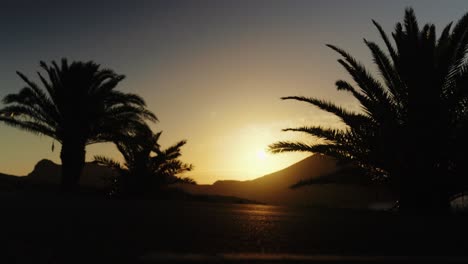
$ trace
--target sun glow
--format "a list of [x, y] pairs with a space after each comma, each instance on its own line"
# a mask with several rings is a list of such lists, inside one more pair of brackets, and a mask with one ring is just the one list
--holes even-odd
[[[303, 159], [311, 154], [308, 153], [299, 153], [273, 154], [268, 151], [268, 146], [273, 142], [280, 140], [284, 141], [297, 139], [297, 135], [293, 135], [280, 132], [283, 127], [291, 126], [295, 123], [301, 122], [294, 120], [292, 124], [282, 122], [268, 123], [257, 123], [248, 125], [217, 136], [208, 136], [203, 140], [198, 140], [203, 142], [203, 144], [192, 143], [187, 145], [187, 153], [191, 153], [190, 160], [187, 154], [187, 161], [199, 166], [192, 172], [190, 172], [183, 176], [192, 177], [202, 184], [211, 184], [218, 180], [251, 180], [275, 172]], [[214, 153], [214, 155], [207, 155], [207, 153]]]
[[267, 157], [267, 152], [266, 154], [265, 150], [261, 149], [263, 150], [258, 150], [256, 154], [256, 156], [258, 160], [262, 160], [262, 161], [266, 159]]

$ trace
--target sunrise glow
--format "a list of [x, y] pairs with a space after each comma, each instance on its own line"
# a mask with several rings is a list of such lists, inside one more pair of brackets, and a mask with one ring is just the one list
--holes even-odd
[[258, 150], [256, 154], [258, 159], [259, 160], [264, 161], [267, 157], [267, 153], [263, 150]]

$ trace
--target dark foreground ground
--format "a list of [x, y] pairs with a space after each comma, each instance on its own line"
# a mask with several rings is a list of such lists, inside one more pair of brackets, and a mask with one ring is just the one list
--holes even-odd
[[37, 197], [21, 198], [2, 194], [0, 202], [1, 220], [0, 245], [0, 263], [160, 263], [164, 262], [179, 263], [241, 263], [304, 263], [468, 263], [468, 216], [429, 217], [401, 216], [394, 213], [384, 213], [305, 208], [290, 208], [262, 205], [211, 203], [179, 201], [120, 201], [70, 198], [41, 198]]

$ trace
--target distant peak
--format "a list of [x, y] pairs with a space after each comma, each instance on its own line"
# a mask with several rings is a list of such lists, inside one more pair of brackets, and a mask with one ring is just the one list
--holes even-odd
[[38, 167], [53, 165], [58, 165], [56, 164], [52, 161], [48, 159], [43, 159], [41, 160], [37, 163], [35, 167], [36, 167], [40, 166]]
[[217, 180], [217, 181], [213, 183], [213, 185], [226, 184], [238, 183], [242, 181], [234, 180]]

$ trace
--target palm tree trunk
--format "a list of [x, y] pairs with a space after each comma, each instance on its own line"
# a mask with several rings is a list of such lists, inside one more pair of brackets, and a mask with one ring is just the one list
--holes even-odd
[[405, 170], [400, 187], [400, 195], [399, 204], [401, 212], [412, 214], [437, 214], [441, 215], [449, 213], [450, 207], [450, 198], [446, 187], [443, 182], [444, 176], [441, 171], [435, 170], [430, 171], [428, 170], [423, 170], [421, 166], [412, 166], [412, 169]]
[[[426, 102], [424, 107], [418, 104], [420, 94], [416, 88], [418, 84], [413, 84], [413, 89], [410, 89], [408, 94], [410, 103], [408, 107], [408, 127], [404, 134], [404, 149], [399, 186], [400, 196], [399, 202], [400, 210], [405, 213], [428, 214], [445, 214], [449, 212], [450, 207], [449, 196], [447, 195], [446, 176], [445, 166], [439, 163], [444, 159], [440, 156], [443, 151], [443, 146], [440, 141], [429, 145], [428, 142], [433, 142], [433, 133], [421, 133], [421, 128], [426, 128], [427, 131], [444, 131], [444, 127], [440, 127], [440, 114], [438, 114], [438, 108], [432, 107], [431, 102], [436, 101], [437, 95], [429, 96], [430, 101]], [[433, 106], [438, 104], [432, 103]], [[442, 132], [434, 134], [442, 134]]]
[[62, 146], [61, 153], [62, 168], [61, 187], [61, 191], [65, 193], [73, 192], [77, 189], [79, 182], [80, 177], [85, 163], [85, 144], [77, 142], [75, 141], [64, 141]]

